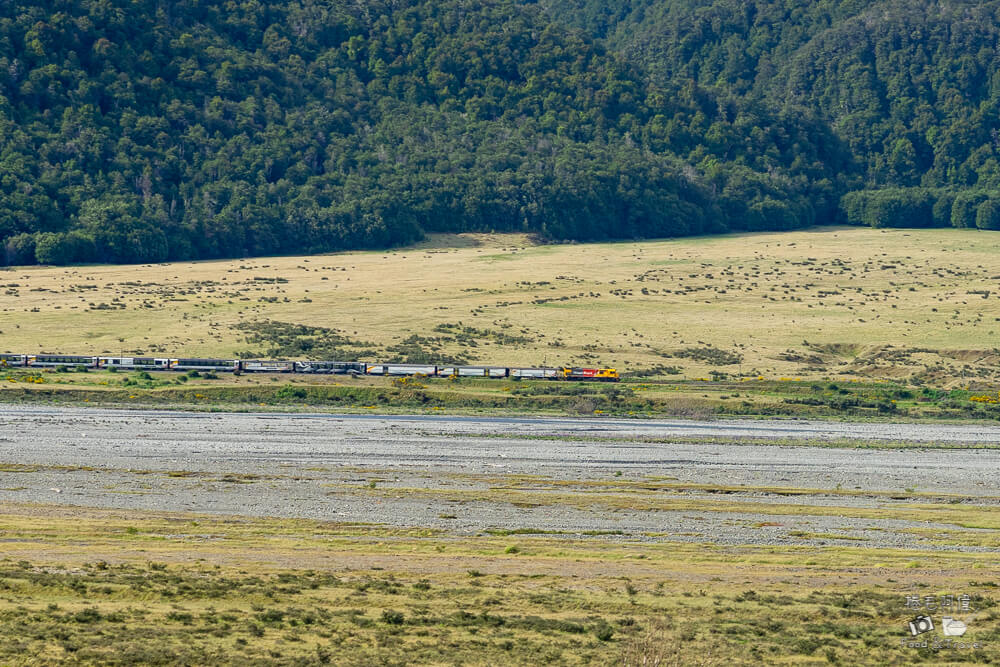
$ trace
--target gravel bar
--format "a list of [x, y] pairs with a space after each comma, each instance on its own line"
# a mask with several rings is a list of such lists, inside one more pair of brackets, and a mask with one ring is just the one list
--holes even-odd
[[[800, 421], [722, 421], [570, 419], [248, 413], [233, 414], [5, 406], [0, 409], [0, 503], [50, 503], [88, 507], [304, 518], [438, 528], [464, 534], [489, 530], [535, 530], [590, 535], [590, 539], [677, 540], [742, 545], [796, 544], [987, 551], [976, 527], [907, 518], [905, 508], [946, 502], [987, 512], [1000, 512], [1000, 449], [981, 448], [1000, 444], [1000, 428], [991, 426]], [[902, 449], [801, 446], [798, 441], [882, 441], [929, 445]], [[685, 509], [631, 509], [632, 497], [643, 501], [686, 500]], [[836, 510], [896, 509], [896, 519], [836, 515]], [[651, 490], [640, 484], [652, 480], [671, 485], [706, 485], [710, 488]], [[789, 444], [760, 444], [759, 439], [786, 440]], [[795, 493], [772, 493], [773, 489], [795, 489]], [[930, 445], [962, 445], [940, 449]]]

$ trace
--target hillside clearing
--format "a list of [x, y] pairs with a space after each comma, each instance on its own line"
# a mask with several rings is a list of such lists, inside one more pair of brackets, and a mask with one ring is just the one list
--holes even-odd
[[[0, 347], [3, 351], [231, 357], [238, 354], [305, 356], [317, 340], [338, 353], [364, 359], [450, 359], [480, 363], [614, 366], [627, 371], [658, 368], [679, 378], [708, 376], [712, 371], [733, 376], [890, 379], [948, 385], [995, 379], [999, 356], [993, 344], [1000, 329], [1000, 236], [973, 230], [876, 230], [861, 228], [817, 228], [813, 230], [629, 243], [539, 246], [523, 235], [449, 235], [396, 251], [135, 266], [19, 267], [0, 271]], [[284, 324], [315, 326], [303, 335]]]

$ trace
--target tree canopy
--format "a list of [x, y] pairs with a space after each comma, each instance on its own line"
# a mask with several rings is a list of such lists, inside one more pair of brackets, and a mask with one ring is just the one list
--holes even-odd
[[410, 242], [431, 231], [529, 230], [556, 240], [660, 237], [742, 230], [784, 229], [842, 221], [887, 224], [917, 207], [930, 223], [995, 228], [1000, 74], [995, 53], [998, 2], [757, 2], [673, 0], [482, 0], [376, 0], [360, 3], [343, 0], [57, 0], [19, 2], [0, 18], [0, 263], [142, 262], [379, 247]]
[[985, 192], [1000, 188], [1000, 2], [967, 0], [944, 3], [930, 0], [628, 0], [541, 0], [553, 18], [586, 33], [605, 35], [609, 46], [645, 69], [654, 83], [690, 79], [723, 98], [754, 99], [770, 109], [805, 108], [848, 147], [858, 170], [848, 189], [889, 190], [877, 196], [884, 199], [904, 188], [923, 188], [922, 196], [937, 198], [936, 190]]

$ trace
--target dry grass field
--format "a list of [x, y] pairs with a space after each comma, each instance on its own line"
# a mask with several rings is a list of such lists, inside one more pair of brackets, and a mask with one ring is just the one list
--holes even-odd
[[[728, 546], [635, 540], [621, 537], [500, 534], [457, 535], [430, 529], [403, 529], [376, 525], [2, 504], [0, 509], [5, 558], [0, 559], [0, 662], [7, 664], [248, 664], [271, 665], [471, 664], [688, 665], [761, 664], [990, 664], [1000, 658], [995, 594], [997, 563], [990, 554], [808, 545], [798, 547]], [[935, 598], [969, 595], [967, 646], [910, 647], [906, 623], [917, 613], [906, 607], [906, 595]]]
[[[710, 516], [761, 533], [812, 521], [790, 544], [722, 542], [697, 533], [594, 531], [585, 534], [275, 519], [45, 505], [5, 498], [0, 507], [0, 664], [582, 664], [633, 665], [994, 663], [1000, 660], [996, 500], [910, 489], [866, 493], [839, 485], [809, 494], [796, 487], [696, 485], [672, 478], [571, 483], [560, 479], [499, 480], [442, 491], [369, 482], [331, 487], [331, 491], [384, 509], [400, 498], [454, 503], [455, 513], [480, 505], [545, 508], [616, 517], [628, 512], [681, 513], [694, 523]], [[644, 377], [621, 385], [287, 376], [4, 371], [4, 401], [56, 401], [60, 392], [79, 402], [238, 409], [455, 410], [706, 416], [727, 405], [728, 414], [818, 414], [843, 396], [879, 417], [941, 403], [948, 418], [967, 416], [955, 406], [1000, 402], [996, 341], [1000, 328], [1000, 235], [970, 230], [827, 229], [636, 243], [544, 246], [524, 236], [448, 235], [399, 251], [139, 266], [19, 267], [0, 270], [0, 351], [206, 356], [274, 356], [616, 366]], [[969, 648], [908, 646], [906, 597], [971, 596]], [[18, 494], [36, 468], [18, 456], [0, 469], [4, 492]], [[886, 521], [884, 545], [826, 525]], [[891, 543], [890, 527], [907, 539]]]
[[736, 376], [915, 380], [942, 387], [998, 378], [1000, 318], [1000, 235], [974, 230], [875, 230], [863, 228], [819, 228], [811, 230], [646, 242], [559, 246], [535, 245], [525, 236], [460, 235], [436, 237], [418, 246], [392, 251], [138, 266], [16, 267], [0, 271], [0, 351], [215, 356], [298, 350], [244, 328], [267, 321], [316, 327], [308, 336], [340, 354], [372, 359], [427, 357], [507, 364], [593, 364], [631, 370], [664, 367], [678, 378], [707, 377], [711, 371]]

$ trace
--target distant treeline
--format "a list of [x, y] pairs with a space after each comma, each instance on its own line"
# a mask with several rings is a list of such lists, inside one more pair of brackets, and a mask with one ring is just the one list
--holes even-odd
[[967, 221], [990, 228], [993, 189], [1000, 189], [1000, 69], [990, 54], [998, 39], [996, 3], [789, 2], [550, 0], [537, 4], [528, 0], [176, 0], [31, 0], [12, 4], [0, 16], [0, 263], [144, 262], [389, 247], [438, 231], [528, 231], [556, 240], [664, 237], [743, 230], [780, 230], [838, 222]]
[[849, 224], [883, 227], [925, 228], [938, 227], [973, 228], [988, 230], [1000, 230], [1000, 191], [955, 191], [939, 189], [915, 188], [898, 188], [849, 192], [842, 198], [841, 204]]

